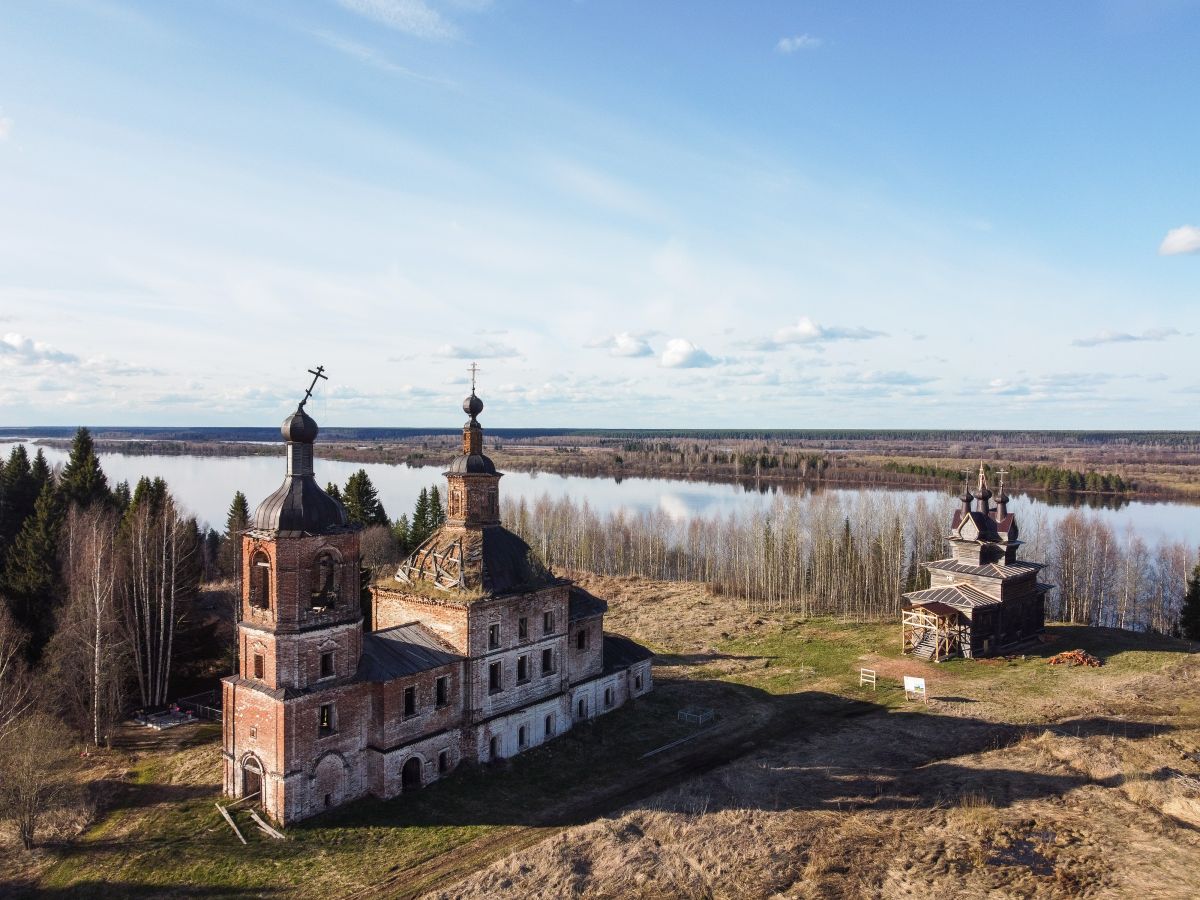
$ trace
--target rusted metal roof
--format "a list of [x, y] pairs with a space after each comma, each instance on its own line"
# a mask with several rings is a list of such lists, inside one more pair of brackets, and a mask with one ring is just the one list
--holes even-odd
[[571, 586], [569, 596], [569, 620], [573, 622], [581, 619], [588, 618], [605, 614], [609, 608], [607, 602], [576, 585]]
[[956, 585], [937, 587], [904, 594], [904, 598], [910, 605], [926, 607], [930, 604], [940, 604], [960, 609], [969, 609], [1002, 604], [1001, 600], [990, 596], [967, 585], [960, 584]]
[[622, 635], [605, 634], [603, 642], [603, 660], [605, 673], [626, 669], [639, 662], [652, 658], [653, 654], [649, 649]]
[[1022, 560], [1015, 561], [1011, 564], [997, 563], [991, 563], [980, 565], [971, 565], [959, 562], [951, 558], [947, 558], [926, 563], [927, 568], [953, 573], [978, 575], [997, 578], [1006, 578], [1038, 571], [1045, 567], [1041, 564]]
[[442, 641], [427, 627], [419, 623], [410, 623], [364, 634], [362, 651], [357, 674], [358, 679], [364, 681], [382, 682], [444, 666], [465, 658]]
[[320, 534], [347, 527], [349, 523], [345, 509], [341, 504], [322, 490], [311, 475], [295, 475], [286, 477], [282, 485], [258, 506], [252, 518], [250, 528], [254, 530], [311, 534]]

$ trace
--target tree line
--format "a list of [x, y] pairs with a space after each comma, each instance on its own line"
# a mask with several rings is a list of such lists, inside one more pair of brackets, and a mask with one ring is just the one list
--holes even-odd
[[[762, 508], [719, 516], [674, 517], [660, 510], [599, 512], [569, 499], [504, 500], [503, 517], [549, 565], [560, 569], [703, 582], [714, 594], [747, 599], [755, 610], [785, 610], [807, 615], [830, 615], [858, 620], [899, 618], [902, 593], [929, 586], [923, 563], [947, 556], [949, 504], [932, 506], [922, 498], [904, 505], [899, 498], [825, 494], [779, 496]], [[1097, 514], [1072, 510], [1051, 526], [1044, 510], [1020, 518], [1023, 539], [1022, 558], [1045, 563], [1042, 579], [1056, 586], [1048, 598], [1047, 615], [1052, 620], [1200, 637], [1200, 567], [1195, 550], [1180, 542], [1163, 542], [1152, 546], [1130, 529], [1119, 535]]]
[[[1093, 470], [1083, 471], [1048, 465], [1013, 464], [1005, 470], [1010, 488], [1017, 483], [1049, 492], [1080, 492], [1114, 494], [1136, 491], [1138, 484], [1126, 481], [1119, 473], [1099, 473]], [[961, 481], [964, 472], [937, 465], [888, 461], [882, 466], [886, 471], [914, 475], [950, 482]], [[991, 478], [993, 474], [993, 467], [985, 464], [985, 469]]]

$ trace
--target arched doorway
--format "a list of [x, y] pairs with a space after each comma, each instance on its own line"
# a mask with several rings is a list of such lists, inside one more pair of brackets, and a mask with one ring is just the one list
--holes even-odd
[[263, 774], [261, 765], [255, 757], [249, 757], [244, 761], [242, 769], [242, 798], [252, 800], [258, 806], [262, 806], [262, 796]]
[[422, 784], [422, 764], [420, 758], [413, 756], [406, 761], [402, 769], [401, 776], [401, 783], [402, 791], [414, 790], [420, 788]]

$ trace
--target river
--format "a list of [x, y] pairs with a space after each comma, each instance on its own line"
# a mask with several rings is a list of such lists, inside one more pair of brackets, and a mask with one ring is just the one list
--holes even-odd
[[[544, 495], [585, 500], [596, 511], [660, 509], [676, 519], [727, 514], [769, 503], [780, 487], [773, 483], [758, 489], [741, 485], [648, 478], [615, 479], [538, 473], [513, 472], [505, 475], [501, 483], [502, 496], [533, 501]], [[111, 485], [127, 480], [132, 484], [144, 475], [163, 477], [178, 500], [202, 521], [221, 531], [234, 491], [244, 491], [252, 509], [283, 481], [285, 466], [282, 445], [278, 457], [252, 456], [241, 457], [103, 454], [100, 461]], [[1172, 501], [1154, 502], [1132, 500], [1092, 510], [1120, 533], [1129, 526], [1150, 543], [1181, 540], [1193, 547], [1200, 545], [1200, 505]], [[420, 488], [444, 484], [440, 468], [318, 460], [316, 464], [318, 481], [343, 484], [352, 472], [366, 468], [390, 517], [410, 512]], [[908, 501], [924, 496], [928, 502], [945, 505], [948, 516], [955, 499], [944, 491], [883, 488], [825, 488], [826, 492], [842, 495], [881, 494]], [[1020, 517], [1044, 510], [1051, 523], [1073, 508], [1069, 504], [1049, 503], [1042, 497], [1016, 493], [1008, 507]], [[42, 447], [51, 466], [66, 464], [66, 451]], [[14, 442], [0, 442], [0, 451], [6, 459]], [[25, 442], [32, 457], [37, 447]]]

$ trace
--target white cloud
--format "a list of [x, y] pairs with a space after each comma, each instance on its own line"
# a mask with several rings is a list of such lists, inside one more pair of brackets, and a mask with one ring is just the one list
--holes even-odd
[[1074, 340], [1071, 345], [1078, 347], [1092, 347], [1105, 344], [1116, 343], [1147, 342], [1162, 341], [1170, 337], [1177, 336], [1181, 334], [1176, 328], [1155, 328], [1146, 330], [1139, 334], [1106, 330], [1095, 335]]
[[669, 340], [661, 358], [661, 366], [669, 368], [703, 368], [713, 366], [719, 361], [702, 348], [687, 340], [678, 338]]
[[428, 40], [450, 40], [458, 35], [457, 27], [424, 0], [337, 0], [338, 4], [347, 10], [374, 20], [388, 27], [416, 37]]
[[372, 48], [330, 32], [312, 31], [310, 34], [325, 45], [343, 54], [385, 73], [434, 84], [453, 86], [453, 83], [433, 76], [427, 76], [392, 61]]
[[519, 350], [508, 344], [500, 342], [484, 342], [482, 343], [465, 346], [447, 344], [440, 346], [436, 352], [437, 356], [462, 359], [476, 359], [514, 357], [520, 355]]
[[79, 357], [60, 351], [48, 344], [28, 338], [16, 333], [6, 333], [0, 341], [0, 360], [23, 365], [34, 365], [60, 363], [79, 363]]
[[776, 45], [777, 52], [789, 54], [802, 50], [808, 50], [815, 49], [821, 46], [823, 42], [820, 38], [804, 33], [794, 36], [781, 38]]
[[647, 335], [643, 333], [633, 333], [626, 331], [604, 338], [588, 342], [587, 347], [595, 349], [607, 349], [610, 355], [616, 357], [641, 357], [652, 356], [654, 352], [647, 340]]
[[1169, 230], [1158, 250], [1160, 255], [1175, 255], [1200, 253], [1200, 227], [1188, 225]]
[[0, 116], [0, 143], [8, 140], [11, 134], [13, 122], [11, 118], [3, 116]]
[[800, 318], [796, 324], [785, 326], [777, 330], [771, 339], [752, 342], [752, 348], [763, 351], [775, 351], [789, 345], [818, 345], [829, 342], [866, 340], [886, 336], [884, 332], [877, 331], [861, 327], [826, 327], [806, 316]]

